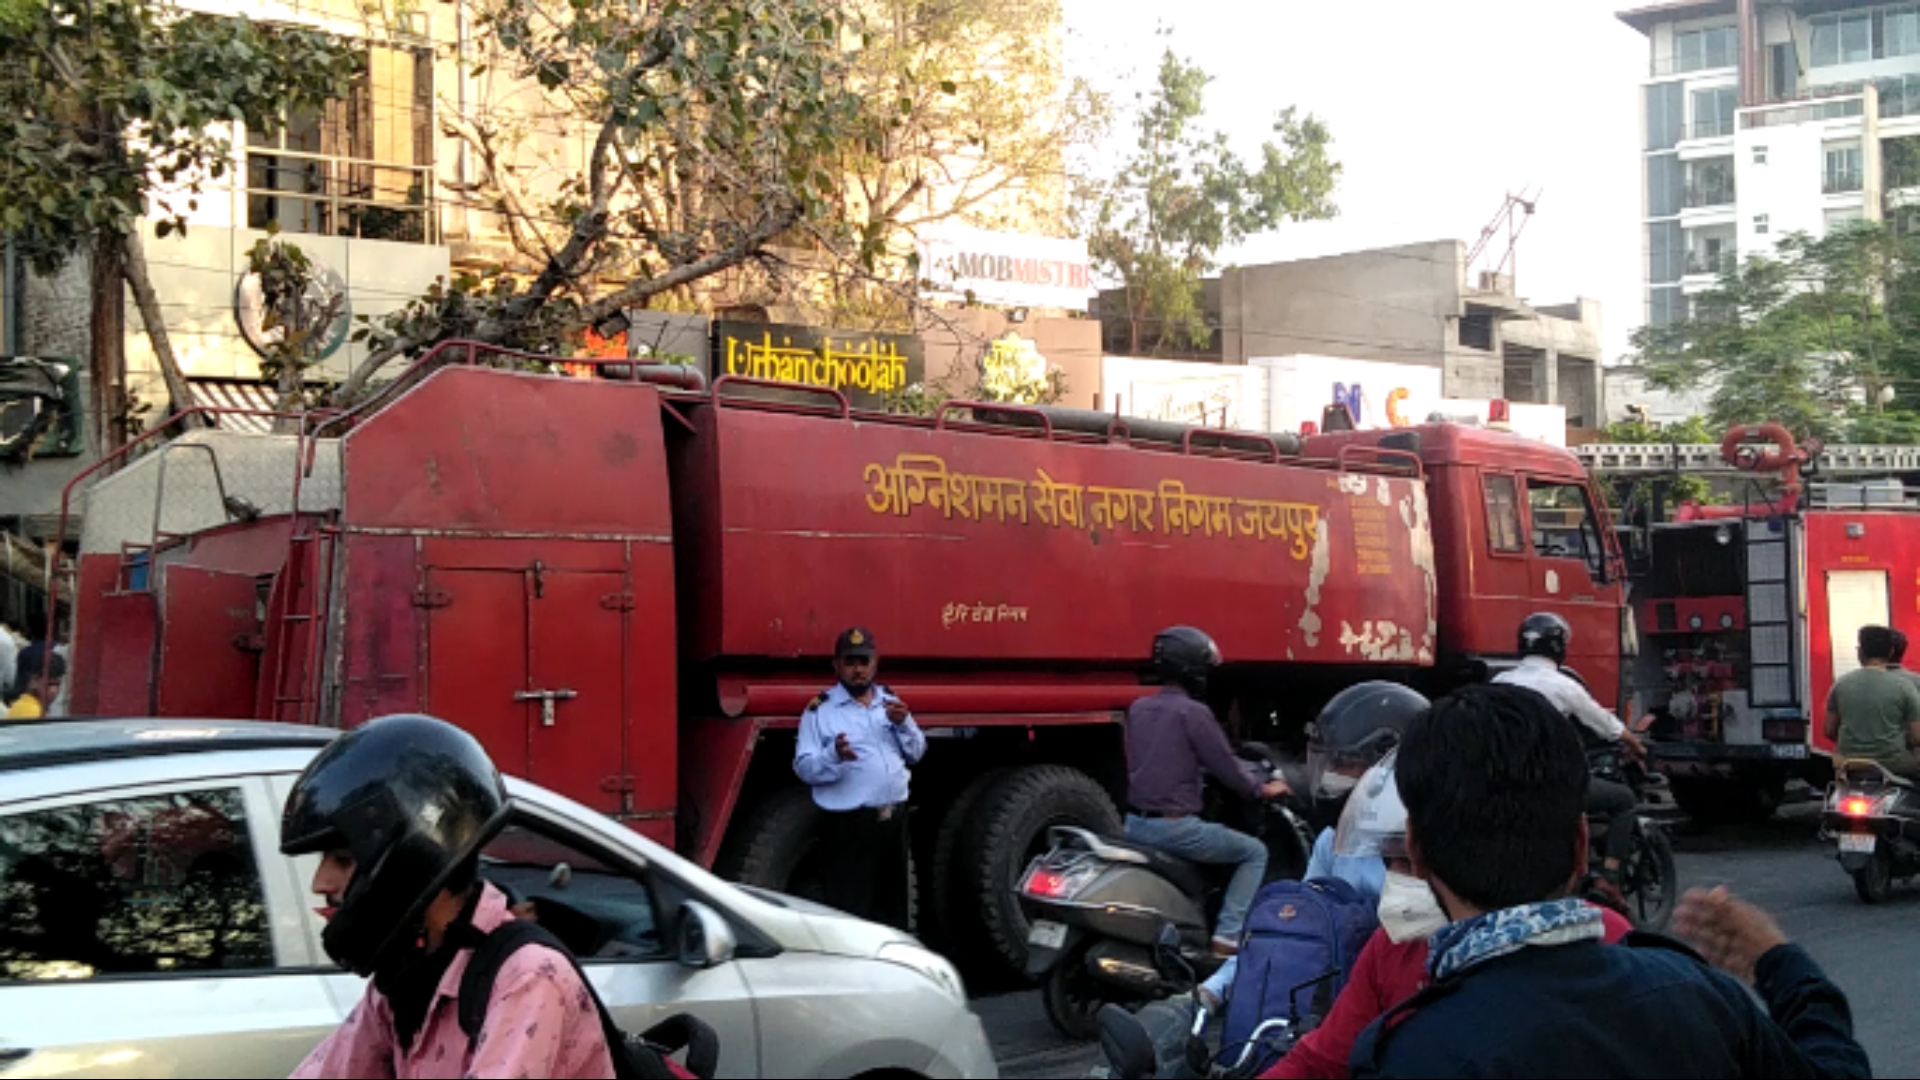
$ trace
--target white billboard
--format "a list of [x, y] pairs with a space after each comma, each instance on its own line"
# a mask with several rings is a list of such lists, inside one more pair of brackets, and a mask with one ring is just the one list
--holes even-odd
[[[1425, 423], [1436, 414], [1459, 423], [1487, 423], [1491, 401], [1442, 397], [1442, 371], [1438, 367], [1309, 355], [1254, 359], [1250, 362], [1269, 370], [1270, 429], [1299, 433], [1304, 423], [1321, 424], [1325, 407], [1335, 403], [1346, 404], [1361, 429], [1403, 427]], [[1561, 447], [1565, 441], [1565, 407], [1556, 405], [1511, 404], [1510, 423], [1512, 430]]]
[[1267, 422], [1266, 370], [1254, 366], [1107, 356], [1102, 363], [1102, 395], [1109, 408], [1125, 416], [1190, 424], [1203, 427], [1259, 431], [1271, 430]]
[[1086, 311], [1093, 292], [1090, 258], [1084, 240], [975, 230], [949, 226], [929, 231], [918, 239], [919, 271], [930, 297], [963, 299], [970, 293], [976, 302], [1004, 306], [1018, 306]]

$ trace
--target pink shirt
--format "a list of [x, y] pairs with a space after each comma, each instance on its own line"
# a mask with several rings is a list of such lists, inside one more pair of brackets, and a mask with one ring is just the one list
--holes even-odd
[[[472, 950], [462, 950], [449, 962], [412, 1048], [397, 1047], [390, 1006], [369, 981], [366, 994], [339, 1029], [319, 1045], [293, 1074], [293, 1078], [390, 1078], [394, 1080], [492, 1078], [611, 1078], [615, 1075], [595, 1004], [568, 960], [548, 947], [530, 944], [514, 952], [500, 968], [487, 1006], [485, 1022], [472, 1051], [458, 1021], [457, 992]], [[503, 894], [486, 885], [472, 920], [477, 929], [488, 932], [512, 919]]]

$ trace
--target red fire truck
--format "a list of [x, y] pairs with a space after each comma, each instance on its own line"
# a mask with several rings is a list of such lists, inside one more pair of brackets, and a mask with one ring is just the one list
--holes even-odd
[[1320, 703], [1345, 684], [1381, 676], [1435, 691], [1512, 657], [1516, 624], [1531, 610], [1558, 610], [1576, 627], [1574, 664], [1609, 704], [1617, 683], [1624, 566], [1602, 504], [1573, 454], [1501, 430], [1450, 424], [1297, 438], [1214, 431], [1068, 411], [951, 404], [933, 419], [851, 413], [842, 396], [724, 378], [708, 389], [679, 368], [626, 369], [627, 378], [580, 379], [504, 369], [538, 360], [452, 343], [354, 412], [307, 416], [275, 435], [268, 417], [235, 413], [127, 461], [88, 486], [76, 566], [72, 698], [75, 713], [254, 718], [346, 727], [392, 711], [431, 711], [476, 732], [503, 767], [570, 796], [749, 884], [807, 891], [812, 803], [792, 774], [793, 732], [805, 703], [830, 683], [828, 652], [843, 626], [870, 626], [882, 650], [882, 680], [910, 704], [933, 739], [912, 786], [921, 931], [953, 952], [1023, 960], [1026, 930], [1012, 884], [1054, 823], [1116, 830], [1125, 774], [1121, 724], [1156, 629], [1181, 622], [1207, 628], [1228, 658], [1213, 703], [1238, 736], [1297, 746]]
[[[1920, 447], [1800, 445], [1777, 423], [1732, 428], [1721, 445], [1591, 445], [1576, 450], [1582, 462], [1626, 493], [1638, 486], [1641, 498], [1626, 497], [1620, 526], [1632, 572], [1630, 609], [1640, 646], [1624, 673], [1622, 694], [1637, 711], [1655, 713], [1656, 755], [1677, 803], [1697, 819], [1770, 817], [1794, 779], [1823, 785], [1830, 779], [1832, 744], [1820, 732], [1832, 681], [1856, 667], [1855, 640], [1862, 624], [1893, 625], [1920, 639], [1920, 521], [1901, 477], [1920, 475]], [[1666, 478], [1684, 474], [1718, 478], [1734, 498], [1726, 506], [1668, 505]]]

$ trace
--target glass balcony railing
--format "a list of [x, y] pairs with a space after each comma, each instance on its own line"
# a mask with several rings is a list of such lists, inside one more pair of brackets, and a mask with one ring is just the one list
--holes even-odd
[[1688, 126], [1687, 133], [1689, 139], [1706, 139], [1730, 137], [1735, 133], [1735, 121], [1732, 115], [1724, 118], [1708, 120], [1697, 120]]
[[1722, 252], [1715, 254], [1691, 250], [1687, 255], [1685, 272], [1689, 275], [1715, 275], [1731, 271], [1736, 265], [1736, 256], [1730, 252]]
[[1823, 194], [1836, 194], [1862, 191], [1863, 185], [1863, 172], [1857, 168], [1849, 170], [1830, 170], [1825, 173], [1823, 180]]
[[1730, 180], [1714, 182], [1700, 182], [1690, 183], [1685, 186], [1683, 197], [1683, 208], [1694, 209], [1721, 206], [1732, 206], [1735, 202], [1735, 186]]

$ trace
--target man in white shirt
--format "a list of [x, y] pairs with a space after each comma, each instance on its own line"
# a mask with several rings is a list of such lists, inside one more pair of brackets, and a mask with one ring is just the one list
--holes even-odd
[[[1525, 618], [1519, 632], [1520, 665], [1495, 677], [1494, 682], [1523, 687], [1539, 693], [1595, 740], [1620, 743], [1635, 757], [1643, 756], [1646, 748], [1619, 718], [1599, 704], [1579, 681], [1562, 670], [1571, 636], [1570, 626], [1558, 614], [1536, 613]], [[1637, 800], [1631, 788], [1626, 785], [1589, 776], [1586, 799], [1586, 812], [1605, 816], [1609, 822], [1601, 874], [1617, 887], [1623, 861], [1630, 852], [1633, 814], [1637, 811]]]

